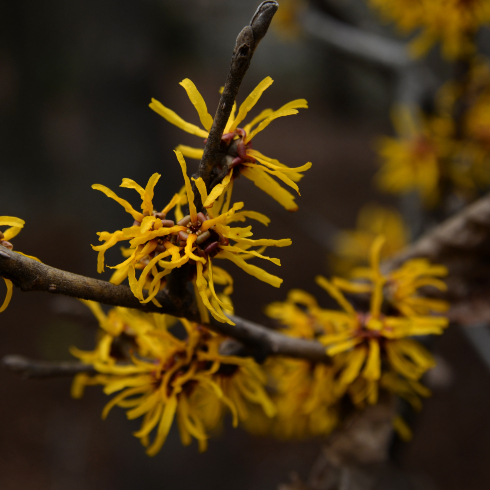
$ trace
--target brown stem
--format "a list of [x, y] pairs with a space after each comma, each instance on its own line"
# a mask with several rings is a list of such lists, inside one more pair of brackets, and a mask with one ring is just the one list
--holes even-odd
[[[214, 167], [221, 164], [221, 159], [219, 155], [222, 136], [242, 81], [251, 62], [255, 50], [262, 39], [266, 34], [273, 17], [279, 6], [275, 0], [266, 0], [260, 4], [250, 22], [249, 26], [244, 27], [237, 37], [235, 48], [233, 53], [230, 67], [226, 81], [204, 149], [203, 155], [195, 178], [202, 177], [208, 190], [211, 191], [211, 179], [216, 186], [227, 173], [222, 174], [221, 179], [212, 179], [212, 171]], [[168, 279], [169, 292], [173, 298], [193, 296], [186, 289], [188, 281], [188, 268], [185, 267], [172, 271]], [[202, 208], [201, 197], [193, 181], [194, 199], [197, 210]]]
[[[228, 120], [241, 83], [249, 66], [254, 53], [259, 43], [266, 34], [273, 17], [279, 6], [275, 0], [266, 0], [260, 4], [251, 21], [249, 26], [244, 27], [238, 36], [232, 58], [230, 68], [207, 141], [204, 148], [204, 152], [199, 167], [198, 176], [202, 177], [208, 188], [209, 188], [213, 167], [219, 162], [217, 157], [220, 149], [221, 139]], [[199, 199], [199, 192], [195, 195]]]
[[458, 213], [435, 227], [415, 242], [404, 249], [391, 259], [384, 262], [382, 268], [386, 272], [395, 269], [408, 260], [417, 257], [426, 257], [434, 261], [440, 261], [443, 254], [447, 249], [465, 250], [472, 251], [487, 240], [490, 233], [490, 193], [474, 203], [468, 206]]
[[[57, 269], [41, 263], [0, 246], [0, 275], [9, 279], [24, 292], [37, 291], [42, 291], [95, 301], [109, 305], [138, 309], [143, 311], [169, 314], [175, 316], [202, 323], [194, 306], [188, 302], [188, 298], [178, 298], [174, 296], [170, 296], [166, 290], [160, 291], [156, 298], [162, 306], [161, 308], [152, 303], [142, 304], [133, 294], [127, 285], [114, 285], [108, 282], [82, 276]], [[292, 338], [249, 321], [233, 316], [234, 325], [221, 323], [213, 319], [206, 326], [212, 330], [227, 336], [232, 337], [252, 347], [257, 348], [266, 355], [282, 355], [319, 361], [327, 362], [328, 358], [325, 353], [325, 347], [318, 342]]]
[[5, 368], [18, 373], [22, 375], [26, 378], [44, 378], [68, 376], [73, 376], [80, 373], [96, 374], [97, 372], [93, 366], [79, 362], [58, 362], [31, 360], [22, 356], [12, 355], [3, 357], [2, 364]]

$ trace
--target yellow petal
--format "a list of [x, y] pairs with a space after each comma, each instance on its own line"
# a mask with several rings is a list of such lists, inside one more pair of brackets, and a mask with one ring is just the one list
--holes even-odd
[[145, 189], [144, 194], [142, 206], [143, 211], [151, 214], [153, 210], [152, 202], [154, 195], [154, 188], [159, 179], [161, 175], [155, 172], [150, 178]]
[[294, 189], [300, 195], [298, 185], [293, 181], [281, 171], [273, 170], [256, 164], [250, 163], [245, 163], [242, 165], [251, 168], [256, 168], [264, 172], [274, 175], [286, 184]]
[[181, 167], [183, 174], [185, 183], [185, 187], [188, 201], [191, 220], [194, 224], [197, 220], [197, 213], [194, 201], [194, 195], [191, 184], [189, 178], [187, 174], [187, 168], [186, 163], [183, 156], [181, 152], [174, 150]]
[[7, 293], [3, 303], [1, 307], [0, 308], [0, 313], [4, 311], [8, 306], [10, 302], [12, 296], [13, 290], [13, 283], [9, 279], [3, 278], [7, 288]]
[[207, 192], [206, 186], [202, 178], [200, 176], [197, 180], [193, 178], [192, 179], [195, 183], [198, 190], [200, 194], [202, 203], [205, 203], [208, 197]]
[[204, 128], [209, 132], [213, 123], [213, 118], [208, 112], [206, 104], [201, 94], [197, 89], [195, 85], [191, 80], [186, 78], [180, 84], [185, 89], [190, 100], [193, 105], [198, 113], [200, 120]]
[[233, 262], [239, 267], [243, 269], [244, 271], [260, 280], [278, 288], [284, 280], [276, 276], [270, 274], [262, 269], [258, 267], [248, 263], [236, 254], [222, 250], [215, 257], [220, 258], [227, 259]]
[[180, 202], [181, 196], [178, 194], [174, 194], [174, 195], [170, 201], [163, 209], [161, 212], [161, 213], [165, 215], [172, 209]]
[[152, 101], [149, 105], [149, 107], [163, 117], [172, 124], [189, 133], [198, 136], [202, 138], [208, 138], [208, 132], [192, 124], [185, 121], [173, 111], [169, 109], [162, 105], [158, 100], [152, 99]]
[[242, 167], [239, 172], [250, 180], [252, 180], [256, 186], [268, 194], [286, 209], [289, 211], [295, 211], [299, 208], [294, 201], [295, 197], [267, 174], [261, 170], [255, 167]]
[[250, 132], [253, 127], [261, 121], [265, 119], [269, 116], [274, 112], [272, 109], [265, 109], [248, 124], [243, 128], [247, 135]]
[[325, 278], [319, 275], [320, 276], [316, 276], [315, 281], [318, 285], [327, 291], [338, 303], [347, 313], [353, 317], [356, 317], [356, 312], [352, 305], [346, 299], [339, 289], [332, 284]]
[[[268, 260], [272, 262], [276, 265], [280, 266], [281, 264], [279, 259], [265, 256], [255, 251], [250, 251], [249, 250], [248, 255], [250, 255]], [[243, 250], [236, 246], [232, 246], [228, 245], [229, 246], [221, 246], [221, 250], [226, 250], [230, 252], [234, 252], [241, 253], [243, 252]]]
[[265, 215], [261, 213], [253, 211], [241, 211], [234, 214], [232, 221], [241, 221], [243, 217], [243, 219], [249, 218], [258, 221], [266, 226], [270, 223], [270, 219]]
[[304, 109], [308, 108], [308, 105], [306, 99], [296, 99], [282, 106], [278, 111], [291, 109], [295, 109], [304, 108]]
[[207, 198], [203, 202], [204, 208], [208, 208], [212, 207], [214, 203], [223, 192], [231, 181], [233, 170], [230, 170], [224, 178], [221, 183], [217, 184], [212, 190]]
[[108, 403], [105, 406], [102, 413], [102, 419], [106, 418], [110, 410], [115, 406], [121, 401], [130, 396], [148, 391], [148, 386], [144, 387], [129, 388], [116, 396]]
[[346, 368], [343, 371], [338, 382], [342, 385], [347, 385], [353, 382], [358, 375], [365, 360], [366, 356], [366, 350], [361, 347], [353, 350], [349, 355]]
[[274, 120], [280, 117], [297, 114], [299, 112], [295, 109], [281, 109], [276, 111], [269, 116], [258, 125], [257, 128], [252, 131], [249, 135], [245, 137], [244, 142], [247, 143], [251, 141], [257, 134], [263, 130]]
[[201, 160], [203, 155], [204, 150], [201, 148], [195, 148], [184, 145], [178, 145], [175, 149], [176, 151], [180, 151], [185, 157], [188, 157], [194, 159]]
[[139, 431], [133, 433], [134, 436], [140, 438], [140, 439], [148, 435], [153, 429], [157, 424], [161, 416], [163, 409], [163, 404], [159, 403], [149, 414], [149, 417], [145, 419]]
[[21, 228], [25, 225], [25, 221], [19, 218], [8, 216], [0, 216], [0, 226], [11, 226]]
[[381, 368], [380, 349], [379, 342], [374, 339], [369, 339], [369, 352], [366, 364], [363, 373], [364, 378], [374, 381], [379, 379], [381, 374]]
[[237, 116], [233, 123], [229, 129], [229, 132], [233, 132], [238, 126], [245, 118], [248, 113], [255, 105], [260, 98], [262, 94], [273, 82], [272, 77], [267, 77], [258, 84], [258, 85], [250, 94], [240, 106]]
[[278, 160], [274, 160], [264, 156], [259, 152], [252, 149], [248, 149], [246, 154], [253, 157], [261, 163], [266, 166], [267, 166], [273, 170], [279, 170], [285, 173], [296, 173], [305, 171], [312, 167], [312, 162], [308, 162], [300, 167], [290, 168], [285, 165], [280, 163]]
[[125, 200], [120, 198], [111, 190], [105, 186], [99, 184], [95, 184], [91, 186], [93, 189], [98, 190], [104, 193], [108, 197], [113, 199], [117, 202], [124, 207], [125, 211], [129, 213], [135, 220], [141, 222], [145, 216], [143, 214], [133, 209], [130, 203]]
[[166, 439], [173, 421], [175, 413], [177, 406], [177, 397], [174, 395], [168, 399], [163, 412], [157, 431], [157, 435], [152, 445], [148, 448], [146, 452], [148, 456], [155, 456], [159, 451], [163, 445]]

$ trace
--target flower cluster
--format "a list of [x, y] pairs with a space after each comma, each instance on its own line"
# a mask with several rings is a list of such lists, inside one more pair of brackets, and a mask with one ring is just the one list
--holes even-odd
[[[25, 225], [25, 221], [19, 218], [8, 216], [0, 216], [0, 226], [9, 226], [6, 230], [0, 232], [0, 245], [12, 250], [13, 246], [10, 240], [17, 236]], [[0, 307], [0, 313], [4, 311], [9, 306], [13, 291], [13, 282], [3, 276], [3, 279], [7, 288], [7, 293], [2, 305]], [[39, 261], [36, 257], [30, 256], [17, 252], [30, 258]]]
[[435, 111], [429, 116], [423, 114], [421, 110], [407, 107], [397, 107], [393, 113], [393, 121], [398, 137], [382, 137], [377, 144], [381, 163], [381, 167], [375, 179], [380, 190], [396, 194], [403, 194], [414, 191], [418, 192], [426, 206], [433, 207], [440, 204], [451, 195], [464, 202], [470, 201], [490, 187], [490, 83], [490, 65], [485, 59], [474, 60], [464, 81], [458, 82], [449, 82], [439, 90], [435, 103]]
[[[280, 117], [297, 114], [299, 108], [307, 108], [307, 101], [303, 99], [297, 99], [286, 104], [277, 110], [265, 109], [251, 121], [243, 127], [239, 127], [258, 101], [263, 93], [274, 81], [267, 76], [251, 93], [240, 106], [237, 114], [235, 102], [221, 139], [222, 163], [215, 168], [219, 175], [225, 173], [221, 187], [217, 187], [214, 197], [217, 198], [228, 185], [231, 193], [233, 180], [241, 175], [254, 182], [256, 186], [268, 194], [285, 208], [290, 211], [296, 211], [298, 208], [291, 193], [282, 187], [272, 176], [278, 179], [299, 193], [297, 182], [303, 177], [302, 173], [312, 167], [310, 162], [295, 168], [290, 168], [275, 159], [270, 158], [252, 148], [252, 140], [274, 120]], [[189, 133], [206, 139], [213, 123], [213, 118], [208, 112], [204, 99], [191, 80], [185, 79], [180, 83], [186, 91], [199, 116], [203, 129], [183, 120], [174, 112], [153, 98], [150, 106], [154, 111], [179, 128]], [[204, 149], [178, 145], [177, 150], [187, 157], [197, 159], [202, 159]], [[210, 207], [209, 201], [204, 207]]]
[[106, 395], [116, 394], [104, 407], [102, 414], [104, 420], [112, 408], [116, 406], [126, 409], [128, 420], [142, 417], [141, 428], [134, 434], [147, 449], [147, 455], [154, 456], [159, 452], [175, 419], [184, 445], [190, 444], [193, 437], [197, 440], [201, 451], [206, 449], [210, 432], [221, 424], [226, 413], [231, 413], [234, 427], [247, 418], [251, 406], [260, 410], [268, 417], [273, 417], [277, 411], [264, 388], [266, 378], [261, 368], [253, 359], [220, 354], [220, 348], [225, 339], [197, 324], [182, 320], [178, 320], [185, 330], [184, 338], [171, 332], [177, 320], [168, 316], [155, 314], [151, 315], [123, 308], [111, 309], [106, 316], [98, 303], [85, 301], [97, 318], [101, 329], [101, 335], [94, 351], [82, 351], [75, 348], [70, 349], [73, 355], [95, 368], [97, 375], [80, 374], [75, 377], [72, 387], [72, 396], [80, 398], [86, 385], [102, 385]]
[[[278, 321], [287, 335], [309, 339], [316, 339], [324, 344], [331, 359], [331, 365], [320, 367], [307, 361], [292, 361], [288, 371], [289, 361], [268, 361], [269, 373], [282, 372], [274, 400], [288, 414], [301, 413], [281, 421], [286, 425], [298, 423], [297, 433], [318, 434], [318, 427], [323, 427], [327, 433], [335, 426], [340, 401], [347, 395], [355, 406], [362, 408], [367, 404], [374, 404], [378, 401], [380, 389], [392, 392], [407, 400], [418, 410], [421, 405], [420, 396], [426, 396], [430, 393], [419, 381], [423, 374], [435, 364], [433, 357], [414, 337], [442, 333], [448, 322], [447, 318], [437, 315], [448, 308], [444, 301], [425, 297], [419, 290], [425, 286], [445, 291], [446, 285], [440, 278], [448, 272], [445, 267], [431, 264], [425, 259], [408, 260], [401, 268], [383, 275], [379, 268], [379, 259], [384, 237], [376, 237], [371, 249], [370, 267], [354, 270], [355, 281], [335, 277], [330, 281], [321, 276], [316, 277], [317, 282], [340, 305], [341, 311], [322, 309], [312, 296], [302, 291], [292, 290], [286, 302], [269, 304], [267, 314]], [[299, 376], [309, 379], [301, 383], [301, 390], [286, 387]], [[357, 304], [367, 303], [365, 308], [355, 308], [344, 294], [354, 295]], [[321, 408], [323, 414], [320, 418], [314, 408]], [[280, 412], [272, 424], [280, 421]], [[297, 429], [288, 428], [293, 433]]]
[[395, 22], [402, 32], [407, 33], [419, 29], [420, 33], [411, 43], [412, 53], [416, 56], [422, 56], [437, 42], [441, 42], [442, 52], [445, 57], [450, 60], [460, 58], [473, 53], [475, 49], [475, 36], [481, 26], [490, 23], [490, 4], [485, 0], [370, 0], [370, 4], [379, 11], [385, 19]]
[[[248, 262], [252, 258], [258, 257], [280, 265], [279, 260], [261, 254], [269, 246], [282, 247], [291, 245], [291, 240], [252, 239], [251, 227], [228, 226], [235, 222], [242, 222], [249, 218], [267, 225], [270, 220], [263, 214], [242, 209], [244, 205], [241, 201], [230, 207], [231, 186], [224, 191], [227, 182], [220, 183], [208, 194], [202, 178], [194, 181], [207, 212], [197, 212], [194, 200], [194, 194], [184, 158], [180, 151], [175, 151], [181, 167], [185, 183], [183, 190], [172, 198], [169, 204], [160, 211], [155, 211], [153, 204], [154, 188], [161, 175], [155, 174], [151, 177], [145, 189], [130, 179], [124, 179], [120, 186], [135, 189], [142, 199], [141, 212], [135, 210], [127, 201], [120, 198], [112, 191], [103, 185], [95, 184], [93, 188], [99, 190], [122, 205], [134, 220], [133, 226], [112, 232], [99, 232], [99, 240], [106, 243], [92, 248], [98, 252], [98, 271], [103, 272], [105, 252], [119, 242], [129, 241], [129, 248], [122, 250], [126, 260], [115, 266], [116, 271], [110, 280], [117, 285], [127, 278], [133, 294], [143, 303], [152, 301], [159, 306], [156, 295], [165, 285], [165, 277], [175, 269], [189, 263], [192, 265], [189, 279], [193, 281], [203, 322], [208, 322], [207, 311], [218, 321], [232, 323], [224, 312], [231, 310], [231, 302], [227, 296], [232, 292], [233, 281], [228, 273], [214, 264], [214, 259], [227, 259], [251, 275], [278, 288], [283, 280]], [[190, 215], [183, 216], [181, 206], [188, 203]], [[225, 286], [222, 296], [216, 292], [215, 283]], [[166, 218], [173, 209], [175, 216], [174, 220]], [[145, 299], [143, 292], [144, 288], [149, 292]], [[138, 278], [135, 271], [141, 271]]]
[[403, 106], [394, 108], [392, 116], [393, 121], [398, 137], [382, 137], [378, 143], [378, 151], [382, 164], [376, 178], [376, 183], [381, 190], [396, 194], [403, 194], [413, 191], [417, 191], [426, 205], [432, 207], [438, 202], [440, 195], [440, 189], [441, 181], [445, 178], [443, 162], [450, 155], [452, 148], [451, 138], [453, 129], [450, 119], [439, 117], [425, 117], [421, 111], [413, 111], [410, 107]]

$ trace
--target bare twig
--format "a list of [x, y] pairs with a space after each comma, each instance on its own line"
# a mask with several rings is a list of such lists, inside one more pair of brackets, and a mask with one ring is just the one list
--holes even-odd
[[80, 373], [96, 374], [96, 370], [93, 366], [79, 362], [56, 362], [32, 360], [19, 355], [11, 355], [3, 357], [2, 364], [5, 368], [23, 375], [26, 378], [43, 378], [69, 376], [73, 376]]
[[395, 92], [394, 97], [397, 102], [410, 105], [421, 103], [426, 95], [434, 91], [438, 84], [436, 78], [426, 65], [411, 58], [408, 53], [406, 45], [402, 42], [370, 32], [336, 19], [319, 10], [310, 7], [301, 15], [301, 23], [305, 32], [311, 36], [322, 41], [335, 50], [352, 57], [394, 72], [395, 76]]
[[384, 262], [383, 269], [390, 270], [399, 266], [405, 261], [415, 257], [426, 257], [434, 261], [440, 261], [445, 252], [451, 249], [474, 250], [485, 242], [490, 234], [490, 194], [470, 205], [460, 212], [434, 228], [408, 247], [403, 250], [393, 258]]
[[328, 16], [314, 8], [309, 8], [302, 14], [301, 23], [306, 33], [324, 42], [343, 53], [348, 54], [358, 59], [362, 59], [370, 63], [374, 63], [390, 69], [401, 69], [413, 63], [403, 43], [365, 31]]
[[237, 38], [228, 75], [218, 106], [199, 167], [198, 175], [202, 178], [209, 188], [212, 170], [218, 161], [217, 156], [219, 152], [222, 135], [229, 117], [241, 83], [249, 66], [254, 53], [260, 41], [266, 34], [273, 17], [279, 6], [275, 0], [266, 0], [260, 4], [251, 21], [249, 26], [244, 27]]
[[[181, 300], [170, 296], [166, 290], [160, 291], [156, 298], [162, 306], [161, 308], [152, 303], [143, 304], [136, 299], [128, 286], [124, 285], [114, 285], [108, 282], [82, 276], [57, 269], [38, 262], [0, 246], [0, 275], [12, 280], [15, 285], [25, 292], [42, 291], [95, 301], [109, 305], [127, 307], [149, 312], [164, 313], [202, 323], [194, 306], [187, 297]], [[233, 316], [234, 325], [219, 322], [213, 319], [206, 326], [213, 330], [226, 336], [230, 336], [252, 347], [257, 348], [266, 355], [282, 355], [319, 361], [327, 362], [328, 358], [325, 353], [325, 347], [317, 342], [292, 338], [249, 321]]]

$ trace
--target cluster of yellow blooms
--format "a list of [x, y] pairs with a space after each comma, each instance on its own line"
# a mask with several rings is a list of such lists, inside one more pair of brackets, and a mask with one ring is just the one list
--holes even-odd
[[[111, 408], [118, 406], [127, 409], [128, 420], [143, 417], [140, 429], [134, 434], [147, 449], [147, 454], [153, 456], [160, 452], [175, 418], [183, 445], [189, 445], [194, 437], [197, 441], [201, 451], [206, 450], [209, 433], [219, 427], [226, 413], [231, 412], [234, 426], [248, 417], [249, 406], [257, 406], [268, 417], [274, 417], [276, 410], [264, 387], [266, 379], [262, 369], [253, 359], [220, 354], [220, 347], [225, 339], [197, 324], [181, 319], [180, 324], [185, 328], [185, 335], [183, 339], [172, 333], [172, 326], [178, 321], [174, 318], [157, 314], [147, 314], [119, 307], [111, 310], [106, 315], [98, 303], [84, 301], [98, 319], [101, 330], [101, 335], [94, 351], [81, 351], [73, 347], [70, 352], [82, 361], [93, 366], [98, 374], [91, 376], [82, 372], [74, 378], [72, 386], [72, 397], [80, 398], [86, 385], [102, 385], [106, 394], [110, 395], [119, 392], [104, 408], [102, 416], [105, 420]], [[151, 442], [149, 437], [155, 428], [155, 436]]]
[[[285, 334], [293, 337], [321, 341], [332, 361], [323, 363], [287, 358], [269, 358], [261, 368], [253, 359], [220, 354], [220, 349], [226, 339], [195, 323], [158, 314], [149, 314], [123, 308], [114, 308], [105, 314], [98, 303], [84, 301], [99, 321], [101, 332], [95, 351], [70, 350], [73, 355], [95, 368], [97, 375], [78, 374], [73, 381], [72, 396], [80, 398], [86, 385], [102, 385], [107, 395], [118, 393], [105, 407], [102, 414], [104, 419], [115, 405], [127, 410], [128, 419], [143, 417], [140, 430], [135, 433], [151, 456], [157, 454], [163, 445], [175, 418], [184, 445], [190, 444], [192, 438], [197, 439], [201, 450], [206, 449], [209, 436], [222, 425], [223, 418], [230, 412], [234, 427], [240, 424], [253, 433], [270, 433], [280, 438], [299, 438], [328, 435], [339, 423], [341, 401], [347, 396], [358, 409], [377, 402], [381, 390], [403, 397], [418, 411], [421, 407], [421, 397], [429, 396], [430, 391], [419, 382], [422, 375], [435, 364], [431, 355], [413, 336], [441, 334], [448, 323], [446, 318], [430, 314], [444, 312], [448, 305], [442, 300], [426, 298], [419, 293], [420, 288], [429, 286], [445, 291], [445, 284], [440, 278], [447, 273], [445, 267], [430, 264], [426, 259], [409, 260], [399, 269], [385, 275], [379, 271], [379, 256], [385, 238], [377, 237], [372, 247], [370, 268], [355, 270], [356, 282], [335, 277], [330, 281], [319, 275], [316, 280], [340, 305], [341, 311], [322, 309], [314, 297], [303, 291], [291, 290], [286, 301], [270, 304], [265, 312], [280, 323]], [[369, 307], [365, 312], [354, 309], [343, 293], [355, 294], [362, 300], [369, 298]], [[395, 417], [394, 424], [405, 436], [410, 432], [400, 417]], [[177, 321], [186, 329], [184, 338], [171, 333]]]
[[[104, 271], [106, 251], [122, 241], [130, 244], [121, 250], [124, 260], [113, 267], [112, 283], [119, 284], [127, 279], [133, 295], [142, 303], [152, 302], [159, 307], [158, 294], [166, 285], [166, 276], [185, 265], [188, 281], [192, 282], [201, 319], [200, 323], [118, 307], [105, 312], [97, 302], [84, 301], [99, 321], [100, 334], [94, 351], [70, 350], [75, 357], [94, 368], [96, 374], [80, 373], [73, 380], [72, 395], [79, 399], [88, 385], [102, 385], [106, 395], [115, 395], [103, 409], [103, 419], [115, 405], [127, 410], [128, 419], [142, 418], [140, 429], [135, 433], [151, 457], [160, 451], [175, 419], [184, 445], [196, 439], [201, 450], [206, 450], [208, 437], [219, 428], [228, 412], [234, 423], [256, 433], [271, 433], [283, 438], [329, 435], [341, 418], [340, 404], [347, 398], [358, 408], [377, 403], [382, 390], [401, 396], [417, 409], [429, 391], [418, 380], [435, 363], [429, 352], [411, 336], [441, 334], [448, 320], [438, 315], [448, 309], [444, 301], [424, 297], [419, 289], [428, 286], [444, 291], [446, 269], [422, 259], [411, 260], [390, 274], [381, 273], [379, 263], [385, 238], [378, 234], [388, 234], [387, 253], [393, 253], [407, 241], [407, 233], [397, 213], [373, 207], [366, 209], [359, 219], [359, 232], [341, 235], [338, 245], [357, 266], [370, 249], [370, 267], [354, 269], [351, 280], [317, 277], [317, 283], [339, 303], [341, 311], [323, 309], [309, 293], [293, 289], [286, 301], [269, 305], [266, 313], [279, 322], [285, 335], [322, 342], [330, 363], [284, 358], [268, 358], [262, 367], [252, 358], [225, 354], [226, 338], [206, 329], [210, 314], [218, 321], [231, 324], [233, 280], [229, 273], [215, 264], [215, 259], [227, 259], [258, 279], [278, 288], [283, 280], [248, 262], [257, 257], [281, 265], [278, 259], [262, 255], [267, 247], [289, 246], [292, 240], [252, 239], [251, 227], [231, 226], [251, 218], [267, 226], [270, 220], [261, 213], [244, 209], [244, 202], [232, 203], [233, 181], [242, 174], [291, 212], [297, 209], [294, 198], [274, 177], [299, 193], [297, 183], [311, 163], [292, 169], [252, 148], [252, 139], [276, 118], [297, 113], [299, 108], [307, 108], [305, 99], [294, 100], [275, 111], [266, 109], [244, 126], [240, 125], [272, 80], [267, 76], [238, 108], [234, 107], [221, 140], [220, 159], [212, 177], [217, 184], [208, 186], [201, 177], [189, 179], [184, 156], [201, 159], [204, 150], [180, 145], [174, 150], [183, 174], [184, 186], [160, 212], [152, 204], [160, 173], [153, 174], [144, 188], [131, 179], [124, 178], [120, 187], [134, 189], [141, 197], [141, 212], [102, 184], [92, 186], [120, 204], [133, 219], [132, 225], [117, 231], [97, 233], [102, 244], [93, 247], [98, 253], [98, 272]], [[192, 134], [207, 139], [213, 120], [201, 95], [188, 78], [181, 83], [195, 107], [204, 130], [186, 121], [154, 99], [149, 106], [170, 122]], [[0, 217], [0, 225], [11, 227], [0, 235], [0, 244], [11, 248], [10, 241], [25, 224], [18, 218]], [[370, 304], [363, 310], [354, 308], [345, 295], [355, 295], [356, 302]], [[12, 291], [12, 283], [6, 279], [7, 295], [0, 312], [7, 307]], [[420, 142], [419, 152], [431, 163], [430, 151]], [[399, 417], [393, 422], [406, 435], [409, 430]], [[202, 209], [197, 209], [194, 194], [198, 191]], [[188, 206], [189, 214], [184, 215], [183, 206]]]
[[[319, 275], [315, 280], [341, 307], [342, 311], [322, 309], [315, 298], [301, 290], [290, 291], [286, 302], [270, 304], [266, 313], [281, 324], [285, 334], [306, 339], [316, 339], [326, 346], [326, 352], [333, 359], [329, 365], [317, 365], [304, 360], [272, 359], [267, 361], [266, 368], [278, 386], [272, 398], [278, 408], [278, 415], [268, 423], [256, 424], [284, 437], [327, 434], [334, 428], [339, 417], [340, 401], [347, 395], [354, 405], [361, 408], [378, 401], [380, 389], [391, 392], [405, 399], [417, 410], [421, 407], [420, 396], [428, 396], [430, 391], [419, 382], [423, 374], [435, 365], [433, 357], [413, 336], [441, 334], [449, 321], [444, 317], [430, 314], [444, 312], [448, 306], [443, 300], [424, 298], [418, 289], [428, 286], [444, 291], [446, 286], [440, 278], [448, 273], [445, 267], [431, 264], [426, 259], [415, 259], [408, 261], [400, 268], [386, 275], [380, 272], [379, 259], [384, 237], [377, 237], [371, 248], [370, 267], [354, 270], [355, 282], [335, 277], [330, 281]], [[357, 303], [369, 300], [369, 307], [360, 312], [345, 298], [345, 293], [355, 295]], [[398, 417], [394, 422], [406, 435], [407, 429]]]
[[414, 56], [422, 56], [436, 43], [440, 41], [444, 57], [451, 60], [463, 57], [473, 53], [475, 49], [474, 40], [476, 34], [482, 25], [490, 23], [490, 5], [487, 0], [369, 0], [370, 5], [379, 10], [382, 16], [389, 21], [394, 21], [403, 33], [408, 33], [417, 30], [421, 33], [413, 40], [410, 47]]
[[[250, 258], [259, 257], [280, 266], [280, 260], [261, 255], [268, 246], [282, 247], [291, 245], [291, 240], [252, 239], [251, 227], [232, 227], [232, 223], [253, 219], [267, 226], [270, 221], [264, 214], [242, 209], [245, 203], [239, 202], [230, 206], [234, 179], [240, 175], [246, 176], [290, 211], [298, 209], [293, 196], [273, 179], [272, 175], [299, 192], [296, 182], [302, 178], [301, 172], [311, 168], [311, 163], [292, 169], [252, 149], [252, 139], [276, 118], [297, 113], [297, 108], [307, 108], [305, 99], [292, 101], [276, 111], [267, 108], [242, 129], [238, 126], [254, 106], [265, 89], [272, 84], [272, 78], [266, 77], [242, 103], [235, 117], [236, 108], [232, 111], [221, 141], [223, 160], [219, 170], [226, 176], [209, 193], [202, 178], [193, 179], [206, 213], [197, 211], [194, 201], [195, 196], [184, 157], [201, 158], [204, 150], [179, 145], [175, 152], [183, 173], [185, 185], [161, 211], [157, 212], [153, 206], [154, 188], [161, 175], [153, 173], [145, 189], [130, 179], [123, 179], [121, 187], [134, 189], [141, 195], [141, 213], [105, 186], [97, 184], [93, 186], [121, 204], [134, 220], [133, 226], [112, 232], [101, 232], [98, 239], [105, 244], [93, 247], [98, 253], [98, 272], [104, 271], [104, 253], [118, 242], [129, 241], [129, 248], [123, 250], [125, 260], [116, 266], [111, 281], [117, 285], [127, 278], [132, 291], [142, 303], [151, 301], [158, 305], [156, 294], [165, 287], [165, 276], [189, 262], [192, 266], [190, 277], [194, 285], [202, 321], [208, 323], [208, 311], [217, 321], [233, 323], [224, 313], [232, 307], [228, 296], [233, 290], [232, 278], [228, 273], [214, 264], [214, 259], [227, 259], [251, 275], [278, 288], [283, 283], [281, 279], [248, 262]], [[188, 78], [181, 82], [197, 111], [204, 129], [184, 121], [172, 111], [154, 99], [149, 106], [169, 121], [188, 132], [204, 138], [208, 136], [213, 120], [200, 93]], [[224, 285], [223, 294], [216, 293], [215, 284]], [[187, 203], [190, 215], [183, 216], [182, 207]], [[167, 214], [172, 211], [175, 219], [168, 219]], [[143, 294], [144, 289], [148, 290], [147, 298]], [[142, 272], [136, 277], [137, 270]]]
[[[381, 161], [381, 167], [375, 179], [379, 188], [387, 192], [399, 194], [415, 191], [419, 193], [426, 206], [433, 207], [440, 203], [441, 198], [451, 193], [466, 201], [473, 199], [490, 186], [490, 102], [490, 66], [486, 60], [475, 60], [465, 82], [450, 82], [441, 88], [438, 94], [435, 114], [426, 117], [420, 110], [414, 110], [408, 107], [397, 107], [393, 112], [393, 121], [398, 137], [382, 137], [378, 143], [378, 151]], [[459, 105], [464, 105], [464, 111], [458, 111]]]

